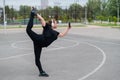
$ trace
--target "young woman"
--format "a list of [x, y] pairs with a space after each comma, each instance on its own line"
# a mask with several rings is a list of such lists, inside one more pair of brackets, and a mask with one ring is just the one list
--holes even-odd
[[[57, 32], [59, 31], [53, 30], [57, 28], [57, 21], [53, 19], [54, 20], [52, 20], [47, 23], [46, 22], [42, 16], [38, 14], [34, 8], [33, 8], [31, 12], [30, 17], [26, 30], [27, 33], [33, 42], [34, 47], [35, 61], [36, 65], [38, 68], [40, 73], [39, 76], [43, 76], [46, 77], [50, 76], [42, 69], [42, 66], [40, 60], [41, 52], [43, 47], [47, 47], [54, 41], [59, 37], [62, 37], [66, 35], [70, 29], [71, 27], [69, 22], [69, 25], [66, 30], [62, 32]], [[33, 24], [34, 16], [38, 16], [37, 17], [41, 22], [43, 29], [43, 30], [42, 34], [38, 34], [36, 33], [32, 30]]]

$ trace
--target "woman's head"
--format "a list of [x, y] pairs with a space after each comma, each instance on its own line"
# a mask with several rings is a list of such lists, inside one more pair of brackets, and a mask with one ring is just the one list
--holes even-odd
[[54, 19], [53, 19], [48, 22], [54, 30], [55, 29], [57, 28], [57, 21]]

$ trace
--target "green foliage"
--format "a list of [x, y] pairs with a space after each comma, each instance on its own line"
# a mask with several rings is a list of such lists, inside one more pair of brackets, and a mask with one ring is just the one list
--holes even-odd
[[107, 7], [109, 10], [109, 14], [112, 16], [117, 16], [117, 7], [119, 7], [120, 9], [120, 0], [110, 0], [108, 1], [109, 3]]
[[117, 17], [115, 16], [113, 16], [113, 20], [116, 25], [117, 22]]
[[92, 18], [88, 18], [88, 22], [92, 22], [93, 21]]
[[88, 17], [90, 17], [94, 19], [95, 19], [95, 17], [99, 15], [101, 12], [101, 6], [100, 8], [101, 3], [100, 0], [88, 0], [87, 6], [88, 12]]
[[[47, 7], [47, 8], [42, 10], [38, 10], [39, 14], [40, 12], [41, 14], [45, 19], [46, 20], [50, 20], [52, 18], [56, 18], [58, 20], [62, 20], [62, 22], [66, 22], [71, 21], [76, 22], [80, 22], [84, 20], [85, 20], [85, 12], [87, 8], [87, 18], [89, 22], [92, 22], [94, 20], [101, 20], [101, 24], [103, 20], [104, 21], [114, 22], [116, 25], [117, 19], [117, 7], [119, 6], [120, 9], [120, 0], [88, 0], [88, 4], [87, 2], [86, 6], [81, 6], [80, 4], [74, 3], [70, 5], [70, 6], [63, 9], [62, 7], [58, 6], [51, 7]], [[19, 9], [19, 11], [15, 10], [14, 6], [7, 6], [7, 5], [5, 6], [6, 14], [8, 22], [15, 22], [17, 20], [23, 20], [18, 22], [23, 22], [27, 20], [25, 19], [28, 19], [30, 14], [31, 8], [30, 6], [21, 5]]]
[[76, 22], [78, 18], [80, 20], [81, 19], [83, 14], [82, 13], [83, 11], [82, 6], [76, 3], [73, 4], [71, 4], [71, 6], [69, 8], [69, 14], [70, 12], [69, 16], [71, 16], [71, 18], [75, 19], [75, 23]]

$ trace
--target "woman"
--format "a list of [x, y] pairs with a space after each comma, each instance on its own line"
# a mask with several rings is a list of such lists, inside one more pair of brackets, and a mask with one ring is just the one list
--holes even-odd
[[[30, 17], [26, 30], [27, 33], [32, 40], [34, 45], [35, 60], [36, 65], [38, 68], [40, 73], [39, 76], [41, 76], [48, 77], [49, 75], [43, 70], [41, 65], [40, 58], [41, 52], [43, 47], [47, 47], [54, 41], [59, 37], [62, 37], [66, 35], [70, 29], [71, 27], [69, 22], [69, 25], [66, 30], [60, 33], [55, 30], [53, 30], [57, 28], [57, 21], [55, 20], [49, 21], [47, 24], [46, 22], [42, 16], [38, 14], [34, 8], [33, 8], [31, 12]], [[38, 16], [37, 17], [41, 22], [43, 28], [43, 32], [42, 34], [38, 34], [33, 31], [32, 31], [34, 16]]]

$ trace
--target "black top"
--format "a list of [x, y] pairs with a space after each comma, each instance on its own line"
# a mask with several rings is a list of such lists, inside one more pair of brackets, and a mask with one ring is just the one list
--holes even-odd
[[52, 29], [50, 25], [49, 25], [47, 22], [45, 26], [43, 26], [43, 34], [45, 39], [44, 43], [46, 47], [48, 46], [54, 41], [58, 38], [59, 32], [56, 31]]

